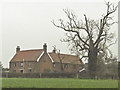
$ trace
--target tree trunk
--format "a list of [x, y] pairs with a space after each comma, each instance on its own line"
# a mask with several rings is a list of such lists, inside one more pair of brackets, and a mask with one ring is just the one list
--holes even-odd
[[97, 66], [96, 68], [97, 64], [97, 48], [93, 47], [91, 48], [90, 49], [88, 53], [88, 69], [90, 78], [93, 78], [94, 79], [96, 75], [96, 70]]
[[60, 60], [60, 64], [61, 72], [63, 72], [64, 71], [63, 66], [62, 60]]
[[118, 77], [120, 81], [120, 60], [118, 63]]
[[90, 40], [89, 46], [88, 59], [88, 70], [90, 78], [93, 78], [94, 79], [96, 75], [96, 71], [97, 61], [97, 54], [98, 52], [97, 47], [94, 47], [92, 37]]

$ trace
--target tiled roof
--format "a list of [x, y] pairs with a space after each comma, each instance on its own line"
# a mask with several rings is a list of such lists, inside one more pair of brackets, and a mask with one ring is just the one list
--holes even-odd
[[25, 50], [17, 52], [13, 58], [12, 58], [10, 62], [19, 61], [24, 61], [22, 60], [27, 61], [37, 61], [37, 60], [42, 53], [43, 51], [43, 49], [35, 49], [33, 50]]
[[[17, 52], [13, 58], [12, 58], [10, 62], [20, 61], [24, 61], [22, 60], [27, 61], [38, 61], [36, 60], [40, 59], [41, 55], [43, 55], [43, 51], [45, 50], [42, 49], [36, 49], [32, 50], [24, 50]], [[61, 54], [60, 55], [57, 53], [51, 52], [53, 53], [48, 53], [48, 55], [50, 58], [52, 62], [60, 62], [60, 58], [62, 61], [62, 63], [66, 63], [77, 64], [83, 64], [81, 60], [76, 56], [75, 55]]]
[[55, 62], [60, 62], [60, 58], [62, 61], [62, 63], [66, 63], [77, 64], [83, 64], [81, 60], [76, 56], [75, 55], [61, 54], [53, 53], [49, 53], [52, 58], [54, 61]]

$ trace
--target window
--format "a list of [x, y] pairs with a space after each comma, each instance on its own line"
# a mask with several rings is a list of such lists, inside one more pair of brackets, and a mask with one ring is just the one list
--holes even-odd
[[67, 68], [69, 66], [66, 64], [64, 64], [64, 68]]
[[76, 69], [76, 65], [74, 64], [73, 63], [73, 68]]
[[22, 73], [25, 71], [22, 69], [19, 71]]
[[53, 67], [55, 67], [55, 63], [53, 61]]
[[13, 70], [14, 74], [16, 71], [17, 70]]
[[32, 70], [33, 69], [28, 69], [29, 74]]
[[28, 66], [31, 66], [31, 62], [30, 63], [29, 61]]
[[53, 67], [55, 67], [55, 64], [53, 64]]
[[20, 66], [23, 67], [23, 62], [22, 63], [21, 61]]
[[13, 63], [13, 66], [16, 67], [16, 63]]

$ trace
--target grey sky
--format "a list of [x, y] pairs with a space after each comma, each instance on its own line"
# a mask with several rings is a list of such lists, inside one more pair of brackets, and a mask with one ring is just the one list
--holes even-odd
[[[21, 50], [30, 49], [40, 48], [41, 49], [43, 44], [46, 43], [47, 43], [48, 47], [48, 51], [51, 52], [53, 48], [52, 46], [56, 45], [57, 48], [61, 50], [62, 53], [69, 53], [70, 55], [69, 49], [67, 45], [67, 43], [64, 43], [60, 42], [60, 39], [65, 37], [65, 32], [55, 27], [51, 22], [54, 19], [56, 21], [60, 18], [62, 18], [66, 20], [66, 16], [64, 12], [63, 13], [63, 9], [68, 9], [73, 10], [78, 17], [79, 18], [83, 18], [83, 14], [85, 14], [90, 18], [95, 19], [99, 19], [101, 16], [105, 11], [105, 4], [100, 2], [99, 3], [91, 2], [93, 3], [73, 2], [49, 2], [31, 2], [33, 3], [27, 2], [21, 2], [17, 3], [13, 2], [2, 3], [2, 62], [4, 66], [4, 67], [8, 67], [10, 59], [14, 56], [15, 52], [15, 48], [19, 45], [21, 48]], [[113, 46], [110, 48], [117, 57], [118, 52], [118, 48], [117, 44]], [[113, 33], [114, 31], [117, 39], [118, 32], [117, 25], [114, 25], [111, 30]], [[117, 20], [117, 12], [113, 15], [115, 16], [115, 20]]]

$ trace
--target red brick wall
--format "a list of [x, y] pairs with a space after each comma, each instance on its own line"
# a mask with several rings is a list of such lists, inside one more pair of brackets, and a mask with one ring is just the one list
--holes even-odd
[[44, 53], [39, 62], [38, 63], [38, 68], [35, 69], [40, 73], [45, 72], [53, 72], [53, 66], [52, 62], [47, 53]]
[[[78, 72], [81, 66], [82, 65], [69, 64], [70, 63], [66, 64], [68, 63], [65, 64], [64, 62], [63, 67], [64, 72]], [[55, 67], [53, 69], [54, 72], [61, 72], [61, 67], [60, 63], [55, 63]]]
[[[55, 63], [55, 68], [52, 63], [52, 62], [47, 53], [44, 53], [39, 62], [36, 61], [35, 63], [35, 61], [31, 62], [25, 62], [24, 60], [24, 64], [22, 68], [20, 65], [21, 62], [16, 62], [16, 66], [15, 67], [13, 66], [14, 62], [10, 62], [10, 72], [14, 72], [15, 69], [16, 73], [20, 73], [20, 69], [23, 69], [24, 71], [24, 73], [29, 73], [30, 72], [29, 69], [31, 69], [31, 73], [36, 73], [51, 72], [61, 72], [61, 67], [60, 63]], [[80, 68], [80, 65], [70, 64], [63, 64], [64, 72], [78, 72]], [[28, 64], [30, 63], [30, 65]]]
[[[10, 72], [22, 73], [20, 71], [22, 68], [24, 71], [24, 73], [28, 73], [30, 71], [27, 69], [31, 69], [31, 72], [34, 72], [35, 71], [35, 67], [37, 63], [37, 62], [25, 62], [24, 60], [23, 65], [23, 67], [21, 67], [21, 62], [19, 61], [15, 62], [10, 62]], [[14, 66], [14, 63], [16, 63], [16, 66]], [[28, 64], [30, 63], [30, 65]], [[15, 70], [15, 71], [14, 72], [14, 70]]]

